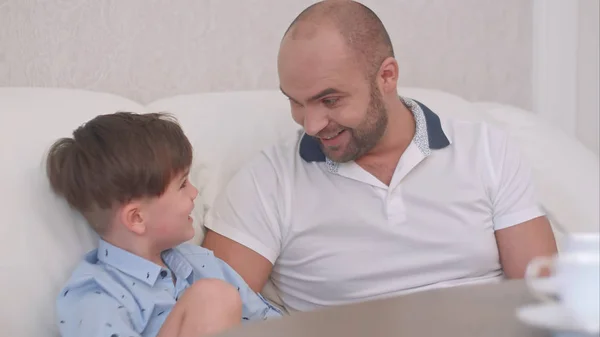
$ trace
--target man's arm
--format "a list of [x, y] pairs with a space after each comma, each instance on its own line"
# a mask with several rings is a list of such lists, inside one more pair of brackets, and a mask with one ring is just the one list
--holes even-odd
[[218, 195], [207, 215], [205, 225], [207, 232], [202, 246], [213, 251], [215, 256], [229, 264], [245, 281], [255, 292], [260, 292], [268, 280], [272, 267], [280, 253], [282, 237], [281, 231], [285, 197], [282, 186], [282, 178], [273, 165], [273, 160], [263, 153], [254, 160], [238, 171], [227, 185], [223, 192]]
[[237, 242], [230, 239], [211, 230], [208, 229], [202, 246], [214, 252], [215, 256], [227, 263], [230, 266], [241, 276], [252, 290], [258, 293], [261, 292], [268, 279], [272, 269], [272, 263], [261, 255]]
[[[237, 272], [228, 264], [221, 259], [211, 254], [206, 258], [207, 271], [212, 273], [215, 278], [222, 277], [223, 280], [237, 289], [236, 294], [241, 298], [242, 308], [242, 320], [249, 322], [266, 320], [272, 318], [278, 318], [282, 316], [282, 312], [261, 296], [257, 291], [253, 290]], [[196, 247], [197, 251], [201, 249], [206, 250], [200, 247]], [[270, 270], [270, 263], [266, 261], [269, 268]]]
[[554, 235], [550, 224], [544, 213], [538, 205], [531, 168], [523, 157], [517, 145], [510, 140], [507, 134], [498, 130], [491, 130], [490, 139], [492, 143], [490, 147], [490, 169], [494, 186], [492, 190], [493, 218], [496, 239], [501, 263], [506, 278], [523, 278], [528, 264], [533, 258], [540, 256], [549, 256], [557, 253], [557, 248]]
[[557, 249], [554, 235], [549, 222], [544, 215], [514, 226], [495, 231], [501, 264], [506, 278], [523, 278], [528, 263], [534, 258], [538, 256], [550, 256], [556, 253]]

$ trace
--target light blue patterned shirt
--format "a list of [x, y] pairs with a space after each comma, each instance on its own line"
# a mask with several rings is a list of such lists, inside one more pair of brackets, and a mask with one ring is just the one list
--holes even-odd
[[[77, 267], [57, 298], [57, 319], [62, 337], [153, 337], [157, 335], [163, 323], [178, 299], [189, 286], [199, 279], [214, 278], [223, 280], [238, 288], [243, 303], [242, 314], [242, 321], [265, 320], [272, 317], [281, 317], [281, 312], [274, 308], [259, 294], [255, 293], [234, 270], [221, 260], [215, 257], [211, 251], [196, 245], [184, 244], [162, 253], [167, 269], [117, 247], [101, 239], [98, 248], [88, 253]], [[172, 273], [176, 276], [176, 283], [173, 282]]]

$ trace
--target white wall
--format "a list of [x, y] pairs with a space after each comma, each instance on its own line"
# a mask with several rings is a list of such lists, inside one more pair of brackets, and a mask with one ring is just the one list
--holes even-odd
[[599, 35], [598, 0], [534, 0], [533, 17], [533, 111], [543, 116], [552, 123], [560, 127], [568, 134], [578, 139], [598, 155], [599, 90], [598, 61]]
[[[295, 16], [315, 0], [125, 0], [0, 0], [0, 86], [51, 86], [74, 87], [116, 93], [144, 103], [163, 97], [186, 93], [229, 90], [277, 89], [276, 56], [282, 34]], [[531, 1], [524, 0], [363, 0], [379, 15], [390, 32], [400, 65], [400, 84], [404, 86], [418, 86], [444, 90], [470, 99], [502, 102], [531, 109]]]
[[[123, 1], [101, 0], [0, 0], [0, 86], [35, 86], [72, 87], [111, 92], [145, 103], [167, 96], [196, 92], [231, 90], [276, 89], [278, 85], [275, 62], [281, 35], [294, 16], [315, 0], [220, 0], [131, 0]], [[390, 32], [400, 65], [400, 85], [440, 89], [472, 100], [494, 101], [534, 110], [598, 153], [598, 0], [363, 0], [379, 15]]]
[[577, 104], [576, 133], [578, 138], [587, 146], [598, 154], [599, 150], [599, 94], [600, 90], [599, 83], [599, 46], [600, 37], [599, 16], [600, 8], [598, 0], [579, 0], [578, 40], [577, 79]]

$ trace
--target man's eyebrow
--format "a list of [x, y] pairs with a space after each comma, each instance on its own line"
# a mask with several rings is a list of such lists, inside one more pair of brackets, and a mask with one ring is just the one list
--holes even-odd
[[[315, 101], [321, 98], [331, 94], [337, 93], [341, 93], [342, 92], [334, 88], [327, 88], [309, 98], [308, 101], [311, 102]], [[291, 100], [295, 102], [297, 102], [295, 99], [290, 96], [280, 87], [280, 91], [287, 97]]]
[[312, 101], [311, 102], [319, 99], [325, 96], [336, 93], [340, 93], [340, 91], [336, 89], [332, 88], [328, 88], [324, 90], [323, 90], [317, 94], [311, 97], [310, 97], [308, 101]]
[[282, 93], [291, 100], [297, 103], [297, 101], [285, 92], [281, 87], [281, 85], [279, 88]]

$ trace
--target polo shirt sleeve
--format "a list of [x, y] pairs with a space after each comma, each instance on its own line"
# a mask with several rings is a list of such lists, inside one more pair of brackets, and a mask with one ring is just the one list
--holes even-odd
[[281, 183], [282, 179], [266, 154], [262, 153], [236, 173], [221, 193], [216, 198], [206, 217], [205, 227], [214, 231], [253, 250], [274, 264], [279, 255], [282, 240], [281, 227], [281, 215], [283, 207]]
[[135, 331], [130, 320], [127, 312], [117, 300], [92, 283], [88, 283], [80, 287], [68, 288], [63, 289], [57, 300], [57, 317], [59, 330], [62, 337], [106, 337], [117, 336], [138, 337], [141, 335]]
[[494, 231], [510, 227], [544, 215], [543, 211], [539, 206], [536, 195], [531, 167], [522, 155], [518, 145], [502, 130], [491, 128], [489, 132], [489, 169], [492, 179], [492, 200]]

